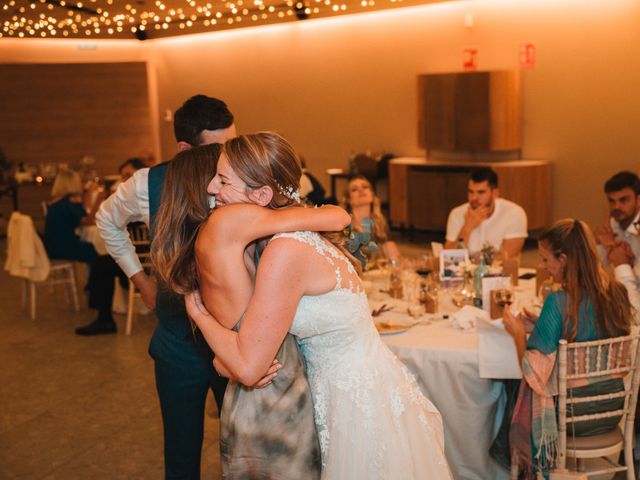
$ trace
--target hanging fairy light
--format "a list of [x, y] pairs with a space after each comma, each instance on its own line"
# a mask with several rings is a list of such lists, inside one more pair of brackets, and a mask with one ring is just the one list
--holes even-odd
[[268, 23], [287, 22], [319, 17], [340, 15], [412, 4], [430, 3], [434, 0], [219, 0], [154, 0], [145, 5], [142, 1], [116, 2], [112, 0], [9, 0], [2, 3], [0, 10], [0, 37], [84, 38], [136, 38], [140, 40], [197, 32], [239, 27], [252, 22]]

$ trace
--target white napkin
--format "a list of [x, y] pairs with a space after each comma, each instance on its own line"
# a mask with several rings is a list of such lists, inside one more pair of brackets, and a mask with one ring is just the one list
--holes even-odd
[[451, 316], [451, 323], [453, 327], [465, 331], [473, 330], [476, 326], [477, 320], [489, 320], [490, 318], [489, 313], [474, 306], [466, 305]]
[[477, 324], [478, 338], [478, 352], [479, 374], [480, 378], [489, 379], [517, 379], [521, 378], [521, 372], [517, 356], [515, 345], [511, 336], [504, 328], [502, 319], [491, 321], [480, 320]]

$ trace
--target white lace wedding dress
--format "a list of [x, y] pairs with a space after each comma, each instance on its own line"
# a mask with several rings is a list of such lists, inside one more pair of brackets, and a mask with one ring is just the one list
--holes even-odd
[[312, 395], [322, 457], [322, 479], [371, 480], [452, 479], [445, 456], [442, 419], [438, 411], [423, 395], [413, 377], [381, 340], [373, 324], [367, 301], [356, 272], [346, 258], [316, 233], [297, 232], [277, 235], [273, 238], [291, 238], [308, 244], [312, 254], [322, 255], [335, 269], [337, 284], [333, 290], [323, 295], [302, 297], [299, 305], [290, 332], [297, 337], [304, 357]]

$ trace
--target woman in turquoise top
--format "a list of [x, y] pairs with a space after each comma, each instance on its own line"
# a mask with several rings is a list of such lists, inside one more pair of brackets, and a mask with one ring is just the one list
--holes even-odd
[[400, 256], [396, 243], [388, 239], [389, 235], [387, 222], [381, 211], [380, 200], [374, 192], [371, 183], [363, 175], [353, 175], [348, 181], [342, 206], [352, 215], [352, 222], [345, 233], [347, 237], [346, 248], [361, 262], [363, 269], [369, 256], [376, 253], [380, 250], [385, 257], [391, 260], [397, 260]]
[[[517, 404], [510, 399], [510, 406], [516, 408], [508, 422], [504, 423], [491, 449], [492, 457], [504, 464], [516, 458], [525, 470], [525, 478], [533, 478], [538, 467], [546, 474], [555, 461], [557, 442], [556, 415], [551, 386], [559, 340], [565, 339], [569, 342], [583, 342], [630, 334], [631, 325], [631, 306], [624, 286], [608, 275], [600, 262], [592, 232], [584, 221], [565, 219], [557, 222], [541, 234], [538, 243], [542, 264], [562, 289], [549, 295], [538, 318], [528, 318], [537, 322], [530, 337], [526, 339], [524, 315], [514, 316], [507, 307], [504, 312], [504, 325], [514, 340], [524, 379], [516, 389], [511, 389], [512, 397], [517, 393]], [[573, 388], [571, 396], [589, 396], [623, 390], [622, 378], [610, 378], [599, 382]], [[615, 417], [598, 421], [577, 422], [569, 433], [578, 436], [599, 434], [612, 430], [619, 423]], [[575, 409], [575, 415], [589, 414], [611, 409], [611, 402], [619, 402], [624, 399], [585, 403]]]

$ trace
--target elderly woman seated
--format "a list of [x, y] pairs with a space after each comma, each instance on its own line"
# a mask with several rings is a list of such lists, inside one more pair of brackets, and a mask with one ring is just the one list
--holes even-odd
[[76, 233], [77, 227], [94, 224], [95, 211], [87, 212], [82, 200], [84, 192], [79, 173], [69, 170], [62, 170], [56, 177], [52, 190], [52, 200], [48, 207], [45, 225], [44, 244], [50, 258], [80, 261], [89, 265], [90, 269], [89, 279], [86, 288], [89, 295], [89, 307], [98, 311], [98, 317], [87, 326], [75, 329], [77, 335], [92, 335], [116, 332], [116, 325], [113, 319], [111, 310], [114, 290], [114, 278], [119, 277], [126, 281], [125, 275], [109, 255], [99, 255], [91, 243], [82, 241]]
[[[559, 341], [564, 338], [569, 342], [584, 342], [630, 334], [632, 318], [631, 307], [624, 285], [610, 278], [600, 263], [593, 236], [588, 226], [580, 220], [566, 219], [557, 222], [539, 237], [539, 251], [542, 263], [556, 282], [562, 285], [562, 289], [549, 295], [538, 318], [533, 318], [527, 311], [515, 318], [508, 308], [504, 313], [504, 323], [507, 330], [513, 337], [523, 373], [523, 381], [515, 388], [511, 388], [510, 406], [513, 411], [508, 413], [490, 452], [495, 459], [506, 466], [513, 460], [524, 468], [523, 478], [534, 478], [539, 469], [545, 476], [556, 461], [558, 437], [553, 392], [553, 372], [557, 368], [556, 357]], [[575, 396], [586, 396], [623, 391], [623, 379], [610, 377], [588, 385], [574, 385], [571, 394]], [[592, 435], [613, 430], [619, 421], [616, 417], [575, 423], [574, 435], [579, 436]], [[597, 413], [612, 408], [606, 401], [601, 401], [582, 404], [585, 411], [579, 413], [577, 408], [575, 414]], [[536, 322], [532, 333], [527, 341], [524, 316]]]

